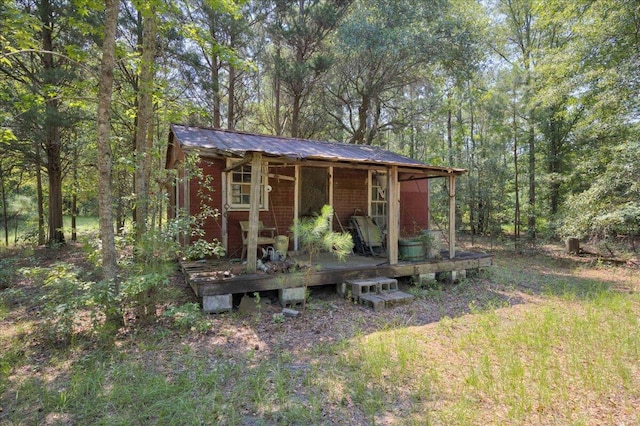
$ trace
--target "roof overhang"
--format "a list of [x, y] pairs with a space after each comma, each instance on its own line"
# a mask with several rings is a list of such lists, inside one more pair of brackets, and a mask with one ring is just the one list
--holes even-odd
[[[464, 174], [467, 170], [458, 168], [428, 165], [396, 153], [372, 146], [280, 137], [209, 128], [193, 127], [171, 124], [169, 151], [177, 144], [185, 153], [194, 152], [203, 157], [244, 159], [249, 153], [260, 152], [269, 163], [276, 164], [318, 166], [322, 167], [337, 166], [378, 170], [383, 171], [390, 167], [396, 166], [402, 175], [402, 180], [420, 179]], [[166, 165], [169, 166], [169, 152]]]

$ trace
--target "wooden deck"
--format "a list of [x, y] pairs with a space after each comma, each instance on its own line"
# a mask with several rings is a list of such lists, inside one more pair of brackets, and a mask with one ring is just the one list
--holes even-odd
[[[215, 260], [188, 262], [181, 262], [180, 265], [188, 283], [198, 297], [252, 292], [301, 287], [305, 285], [305, 279], [308, 279], [308, 286], [315, 286], [340, 283], [351, 280], [381, 277], [389, 277], [393, 278], [417, 276], [424, 274], [466, 270], [477, 270], [493, 266], [493, 257], [488, 254], [467, 251], [457, 252], [454, 259], [448, 259], [448, 252], [442, 251], [442, 259], [431, 259], [415, 262], [401, 262], [395, 265], [389, 265], [384, 257], [367, 257], [356, 255], [349, 256], [344, 263], [330, 256], [321, 256], [315, 259], [313, 263], [318, 266], [310, 271], [293, 267], [287, 272], [244, 274], [242, 264], [221, 260]], [[304, 262], [304, 256], [293, 261]]]

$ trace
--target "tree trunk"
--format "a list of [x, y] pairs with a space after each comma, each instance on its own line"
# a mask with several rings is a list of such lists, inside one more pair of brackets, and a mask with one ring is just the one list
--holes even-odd
[[148, 154], [147, 149], [148, 143], [147, 139], [151, 131], [151, 124], [153, 103], [154, 60], [155, 56], [156, 18], [151, 11], [148, 15], [143, 15], [143, 48], [140, 67], [136, 140], [136, 161], [135, 182], [136, 204], [135, 217], [136, 241], [140, 241], [147, 230], [148, 206]]
[[368, 114], [371, 107], [371, 97], [367, 94], [363, 94], [361, 103], [358, 108], [358, 125], [348, 143], [359, 144], [365, 144], [366, 128], [366, 123]]
[[47, 133], [46, 140], [47, 167], [49, 188], [49, 244], [55, 244], [64, 243], [65, 240], [63, 231], [62, 180], [61, 150], [59, 133], [57, 127], [50, 126]]
[[72, 167], [73, 167], [73, 181], [74, 187], [72, 197], [71, 220], [71, 230], [72, 234], [71, 238], [73, 242], [77, 241], [77, 197], [78, 179], [77, 170], [78, 156], [77, 147], [74, 150], [74, 155]]
[[[49, 244], [64, 243], [62, 203], [62, 175], [61, 144], [59, 128], [59, 100], [55, 98], [46, 98], [45, 103], [45, 112], [44, 135], [45, 152], [47, 159], [47, 166], [49, 189]], [[53, 50], [53, 14], [49, 0], [44, 0], [40, 5], [40, 16], [42, 24], [42, 47], [44, 51], [41, 55], [44, 71], [44, 80], [45, 86], [57, 87], [59, 79], [56, 75], [57, 67], [54, 61]]]
[[569, 237], [566, 241], [566, 249], [567, 253], [576, 255], [580, 253], [580, 242], [578, 238], [573, 237]]
[[9, 243], [8, 228], [8, 215], [7, 202], [6, 193], [5, 178], [5, 174], [3, 169], [0, 164], [0, 181], [2, 194], [3, 214], [3, 221], [5, 236], [5, 244], [8, 248]]
[[293, 95], [292, 104], [292, 109], [291, 132], [291, 137], [298, 138], [300, 134], [299, 122], [300, 118], [301, 100], [301, 95], [297, 93]]
[[282, 136], [282, 130], [280, 113], [281, 91], [280, 66], [281, 52], [279, 44], [279, 41], [276, 41], [277, 45], [276, 46], [275, 71], [274, 82], [274, 98], [275, 106], [274, 117], [275, 131], [277, 136]]
[[215, 128], [221, 128], [221, 106], [220, 83], [220, 60], [218, 52], [218, 42], [216, 39], [216, 30], [219, 26], [218, 19], [218, 13], [214, 10], [208, 7], [207, 6], [207, 11], [209, 22], [208, 28], [212, 43], [210, 62], [210, 79], [213, 102], [212, 109], [212, 126]]
[[453, 164], [453, 149], [452, 126], [452, 109], [451, 92], [450, 89], [447, 93], [447, 137], [448, 157], [448, 161], [450, 166], [454, 165]]
[[235, 129], [235, 99], [236, 69], [233, 64], [229, 64], [228, 99], [227, 124], [227, 129]]
[[113, 81], [113, 70], [115, 66], [115, 37], [119, 4], [119, 0], [105, 0], [105, 18], [104, 37], [99, 85], [97, 118], [98, 138], [98, 179], [100, 230], [102, 245], [102, 262], [104, 279], [112, 284], [116, 295], [119, 293], [117, 259], [113, 223], [111, 171], [112, 154], [109, 141], [110, 129], [110, 110]]
[[515, 199], [514, 222], [514, 250], [519, 252], [520, 228], [520, 210], [519, 187], [518, 155], [518, 135], [516, 107], [514, 100], [512, 117], [513, 123], [513, 150], [514, 172]]
[[536, 165], [535, 154], [535, 131], [533, 121], [534, 113], [531, 109], [529, 119], [529, 195], [528, 234], [529, 237], [532, 241], [536, 239], [536, 185], [535, 178], [536, 174], [535, 169]]
[[211, 82], [213, 98], [212, 123], [213, 128], [221, 128], [221, 111], [220, 107], [221, 103], [220, 89], [219, 64], [219, 60], [217, 54], [213, 54], [211, 62]]
[[42, 169], [40, 148], [40, 144], [36, 142], [36, 169], [37, 199], [38, 221], [38, 245], [42, 245], [46, 243], [45, 228], [44, 203], [43, 197], [42, 174]]

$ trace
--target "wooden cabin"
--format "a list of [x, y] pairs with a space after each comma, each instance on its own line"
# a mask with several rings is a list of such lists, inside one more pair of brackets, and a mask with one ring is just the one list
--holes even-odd
[[[261, 253], [258, 245], [272, 237], [263, 233], [264, 229], [272, 231], [274, 238], [287, 236], [287, 252], [296, 253], [299, 249], [298, 239], [290, 230], [295, 219], [317, 214], [323, 205], [328, 204], [334, 208], [333, 227], [335, 231], [353, 232], [351, 216], [367, 216], [376, 223], [384, 237], [384, 253], [374, 261], [375, 268], [363, 260], [365, 266], [338, 266], [314, 272], [310, 285], [340, 283], [345, 277], [408, 276], [481, 267], [491, 265], [491, 256], [481, 256], [482, 261], [456, 250], [455, 225], [455, 179], [465, 173], [464, 169], [432, 166], [378, 147], [261, 135], [235, 131], [178, 125], [173, 124], [170, 130], [166, 167], [178, 170], [176, 182], [170, 194], [170, 215], [182, 209], [195, 216], [205, 204], [219, 212], [217, 218], [209, 218], [204, 224], [205, 238], [218, 240], [224, 245], [229, 261], [239, 258], [246, 252], [243, 274], [220, 275], [214, 268], [191, 263], [183, 264], [190, 283], [198, 296], [207, 297], [266, 290], [301, 287], [298, 274], [261, 274], [256, 265]], [[444, 236], [445, 242], [442, 259], [427, 259], [423, 262], [406, 262], [399, 256], [399, 242], [401, 238], [429, 228], [429, 181], [434, 178], [447, 179], [449, 191], [449, 223]], [[198, 155], [196, 165], [190, 165], [185, 160], [192, 152]], [[197, 177], [188, 167], [201, 169], [201, 177]], [[206, 189], [202, 183], [204, 177], [210, 177]]]

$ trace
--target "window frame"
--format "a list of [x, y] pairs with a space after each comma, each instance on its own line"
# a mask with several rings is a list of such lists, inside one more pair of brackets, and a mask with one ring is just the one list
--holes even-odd
[[[251, 182], [251, 164], [249, 163], [226, 172], [226, 197], [229, 210], [238, 211], [249, 211], [250, 207], [250, 203], [240, 203], [234, 202], [234, 187], [240, 186], [247, 187], [250, 194]], [[269, 201], [268, 195], [269, 191], [267, 190], [268, 184], [268, 164], [262, 161], [261, 186], [261, 201], [259, 207], [260, 211], [268, 211]], [[227, 159], [226, 166], [229, 168], [242, 161], [242, 159]], [[240, 197], [248, 195], [248, 193], [240, 191]], [[238, 176], [240, 174], [239, 180], [234, 182], [234, 176]]]
[[[385, 171], [373, 170], [369, 170], [368, 189], [368, 202], [369, 214], [381, 230], [386, 231], [388, 216], [388, 210], [387, 191], [382, 189], [375, 177], [377, 174], [383, 176], [386, 180], [389, 174]], [[384, 212], [383, 216], [378, 214], [379, 210], [375, 207], [381, 208]]]

